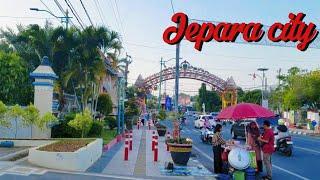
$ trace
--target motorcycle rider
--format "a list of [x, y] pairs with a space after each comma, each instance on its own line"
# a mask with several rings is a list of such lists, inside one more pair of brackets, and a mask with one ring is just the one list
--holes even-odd
[[278, 125], [275, 131], [276, 132], [275, 141], [278, 142], [278, 140], [284, 137], [290, 136], [289, 135], [288, 128], [284, 125], [285, 123], [284, 119], [279, 119], [278, 121]]
[[204, 118], [205, 122], [204, 120], [203, 130], [202, 133], [204, 137], [204, 139], [208, 140], [210, 132], [211, 134], [212, 132], [212, 126], [210, 124], [209, 119], [208, 117], [204, 117], [205, 119]]

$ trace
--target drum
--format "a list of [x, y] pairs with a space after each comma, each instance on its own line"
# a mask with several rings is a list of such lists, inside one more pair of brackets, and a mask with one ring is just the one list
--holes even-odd
[[244, 150], [246, 149], [238, 148], [234, 148], [229, 152], [228, 159], [229, 163], [232, 167], [236, 169], [241, 170], [248, 168], [250, 164], [250, 157], [248, 151]]

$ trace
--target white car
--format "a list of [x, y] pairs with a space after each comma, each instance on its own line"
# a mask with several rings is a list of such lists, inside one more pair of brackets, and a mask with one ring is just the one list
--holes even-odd
[[217, 122], [215, 120], [213, 116], [209, 115], [200, 115], [197, 120], [194, 121], [194, 127], [197, 128], [203, 128], [206, 117], [207, 118], [209, 119], [209, 124], [212, 126], [216, 126]]

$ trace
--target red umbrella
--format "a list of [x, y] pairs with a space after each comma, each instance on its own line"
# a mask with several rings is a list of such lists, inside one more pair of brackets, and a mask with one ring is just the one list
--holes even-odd
[[236, 105], [228, 107], [223, 110], [218, 114], [217, 119], [228, 119], [237, 120], [251, 118], [267, 118], [274, 117], [275, 115], [273, 112], [259, 105], [250, 103], [241, 103]]

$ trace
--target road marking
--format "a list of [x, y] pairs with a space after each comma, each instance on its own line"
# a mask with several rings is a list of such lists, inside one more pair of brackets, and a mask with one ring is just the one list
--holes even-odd
[[205, 157], [210, 160], [213, 161], [213, 158], [208, 155], [201, 150], [197, 147], [193, 145], [193, 149], [194, 148]]
[[73, 172], [58, 170], [48, 170], [48, 172], [58, 173], [69, 174], [77, 175], [90, 176], [102, 177], [111, 178], [119, 179], [134, 180], [141, 179], [150, 180], [146, 178], [145, 178], [124, 176], [118, 175], [112, 175], [97, 173], [93, 173]]
[[320, 154], [320, 151], [312, 150], [314, 149], [305, 148], [297, 146], [294, 146], [294, 148], [295, 148], [307, 151], [316, 153]]
[[320, 139], [318, 140], [307, 138], [305, 137], [293, 136], [293, 140], [296, 139], [304, 140], [314, 142], [316, 142], [320, 143]]
[[[311, 180], [307, 178], [295, 173], [288, 170], [282, 168], [273, 164], [272, 166], [275, 168], [285, 172], [298, 178], [305, 180]], [[213, 161], [213, 158], [209, 156], [201, 150], [195, 146], [193, 144], [193, 148], [195, 149], [205, 157], [210, 160]]]
[[197, 133], [200, 132], [194, 129], [192, 129], [193, 132]]
[[292, 175], [298, 178], [305, 180], [311, 180], [307, 178], [295, 173], [288, 170], [287, 170], [275, 165], [272, 165], [273, 167], [280, 170]]

